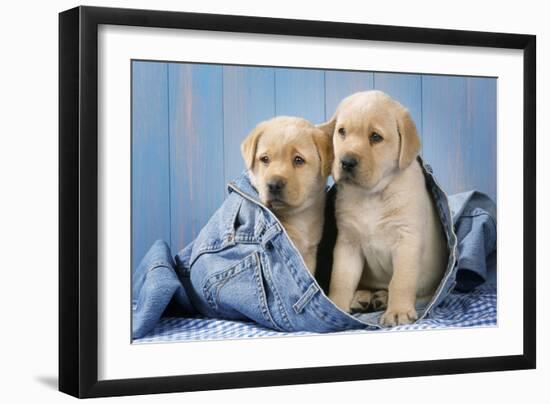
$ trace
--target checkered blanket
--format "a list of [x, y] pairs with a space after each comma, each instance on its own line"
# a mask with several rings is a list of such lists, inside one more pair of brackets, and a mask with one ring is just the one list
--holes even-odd
[[[306, 332], [280, 332], [262, 327], [252, 322], [235, 321], [198, 317], [163, 317], [152, 331], [144, 337], [133, 341], [135, 343], [165, 342], [182, 341], [227, 339], [260, 337], [271, 337], [301, 335], [312, 335], [316, 333]], [[494, 285], [486, 284], [468, 293], [452, 292], [442, 304], [432, 310], [430, 315], [414, 324], [394, 327], [390, 331], [409, 330], [420, 330], [462, 327], [495, 326], [497, 322], [497, 293]], [[376, 332], [385, 331], [374, 328], [366, 331]], [[344, 331], [347, 332], [365, 332], [365, 330]]]

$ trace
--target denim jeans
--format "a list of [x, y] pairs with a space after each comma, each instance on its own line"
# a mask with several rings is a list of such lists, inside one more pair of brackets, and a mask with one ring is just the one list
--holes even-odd
[[[228, 185], [229, 195], [194, 240], [173, 257], [168, 245], [162, 239], [155, 242], [134, 272], [132, 286], [133, 338], [140, 338], [151, 330], [168, 307], [180, 315], [197, 314], [210, 317], [239, 320], [251, 320], [272, 329], [290, 332], [297, 331], [328, 332], [377, 327], [381, 312], [351, 315], [338, 309], [326, 295], [336, 231], [333, 208], [335, 186], [329, 190], [324, 235], [319, 250], [319, 266], [316, 273], [325, 280], [321, 284], [310, 274], [301, 256], [276, 217], [259, 200], [257, 192], [251, 184], [247, 172]], [[433, 199], [446, 235], [449, 257], [445, 273], [437, 290], [430, 302], [416, 307], [420, 318], [426, 316], [456, 287], [462, 290], [470, 290], [488, 279], [488, 264], [496, 249], [496, 206], [486, 195], [474, 191], [447, 197], [435, 179], [431, 169], [419, 158], [426, 180], [427, 189]]]

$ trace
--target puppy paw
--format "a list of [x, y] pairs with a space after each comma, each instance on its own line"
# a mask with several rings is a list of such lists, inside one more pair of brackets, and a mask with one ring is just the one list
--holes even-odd
[[350, 305], [350, 313], [363, 313], [368, 312], [370, 307], [373, 296], [373, 292], [366, 290], [357, 290], [354, 295], [352, 301]]
[[368, 290], [359, 290], [355, 292], [355, 293], [351, 303], [350, 308], [351, 313], [365, 313], [377, 311], [382, 310], [387, 307], [388, 297], [388, 292], [384, 290], [380, 290], [375, 292], [372, 292]]
[[388, 291], [384, 290], [379, 290], [374, 293], [371, 301], [371, 305], [373, 309], [373, 311], [377, 311], [382, 310], [387, 308], [388, 298]]
[[399, 325], [411, 324], [418, 319], [417, 311], [413, 308], [403, 309], [396, 309], [388, 308], [385, 313], [381, 316], [379, 324], [384, 327], [391, 327]]

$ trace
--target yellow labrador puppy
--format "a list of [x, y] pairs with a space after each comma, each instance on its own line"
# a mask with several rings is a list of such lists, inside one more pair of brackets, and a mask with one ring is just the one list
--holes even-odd
[[252, 183], [257, 190], [261, 201], [276, 215], [302, 256], [310, 272], [315, 274], [317, 248], [321, 238], [324, 220], [325, 190], [327, 179], [330, 174], [333, 158], [331, 137], [304, 119], [292, 117], [281, 116], [260, 123], [241, 144], [242, 155], [249, 170]]
[[333, 136], [334, 153], [333, 176], [337, 184], [336, 215], [338, 232], [329, 296], [337, 306], [346, 311], [354, 311], [366, 308], [386, 309], [379, 322], [384, 326], [392, 326], [414, 322], [417, 318], [415, 307], [417, 299], [427, 300], [432, 296], [442, 277], [447, 262], [447, 253], [444, 233], [431, 198], [428, 193], [420, 164], [416, 158], [420, 145], [415, 125], [408, 111], [399, 103], [381, 91], [368, 91], [354, 94], [341, 101], [332, 120], [318, 127]]

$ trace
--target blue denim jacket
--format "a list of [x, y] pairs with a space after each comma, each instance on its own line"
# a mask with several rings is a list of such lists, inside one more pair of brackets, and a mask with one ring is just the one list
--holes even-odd
[[[240, 177], [228, 185], [229, 195], [195, 239], [173, 258], [167, 244], [162, 239], [155, 242], [134, 272], [132, 285], [133, 337], [138, 339], [150, 332], [161, 316], [168, 310], [179, 315], [196, 314], [211, 317], [240, 320], [252, 320], [266, 327], [287, 332], [298, 331], [327, 332], [377, 327], [381, 312], [350, 315], [338, 309], [326, 295], [332, 263], [332, 252], [337, 232], [334, 220], [333, 204], [336, 187], [329, 189], [324, 234], [319, 250], [317, 280], [310, 274], [301, 256], [276, 217], [260, 202], [257, 192], [251, 184], [248, 175], [245, 171]], [[432, 300], [423, 306], [417, 306], [419, 318], [423, 318], [446, 297], [453, 288], [467, 291], [489, 279], [489, 265], [493, 266], [496, 247], [496, 206], [486, 195], [473, 191], [447, 197], [436, 181], [430, 168], [419, 158], [429, 191], [434, 201], [446, 233], [449, 258], [445, 274]]]

